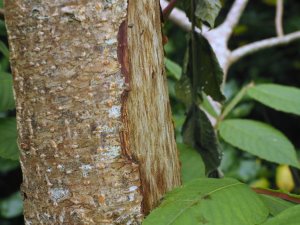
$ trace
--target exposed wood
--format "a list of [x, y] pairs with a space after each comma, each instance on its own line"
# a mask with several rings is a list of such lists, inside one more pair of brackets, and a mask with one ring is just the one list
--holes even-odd
[[[131, 72], [130, 89], [127, 108], [128, 108], [128, 116], [131, 148], [133, 149], [133, 156], [139, 161], [143, 193], [143, 206], [146, 213], [151, 209], [156, 206], [165, 192], [180, 184], [180, 169], [175, 140], [174, 130], [171, 119], [171, 111], [169, 101], [167, 86], [167, 82], [164, 69], [164, 62], [162, 42], [161, 23], [161, 17], [158, 1], [140, 0], [138, 1], [129, 1], [128, 14], [128, 27], [130, 66]], [[152, 16], [143, 16], [145, 13]], [[150, 13], [153, 8], [154, 13]]]
[[[143, 216], [157, 204], [164, 193], [180, 183], [179, 165], [164, 73], [159, 7], [158, 1], [130, 1], [127, 7], [127, 0], [104, 1], [92, 0], [71, 1], [67, 0], [47, 1], [5, 0], [5, 18], [8, 31], [17, 110], [18, 140], [21, 151], [20, 158], [23, 174], [22, 190], [24, 198], [24, 211], [25, 221], [27, 225], [46, 224], [140, 224]], [[127, 17], [128, 47], [123, 37]]]

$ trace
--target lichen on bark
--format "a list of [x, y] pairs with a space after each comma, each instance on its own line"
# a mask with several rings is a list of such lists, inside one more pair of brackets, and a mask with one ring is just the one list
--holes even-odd
[[[129, 1], [129, 7], [126, 0], [63, 0], [49, 1], [5, 0], [5, 19], [8, 32], [17, 111], [18, 141], [20, 149], [20, 159], [23, 175], [24, 216], [26, 224], [140, 224], [144, 215], [156, 205], [165, 192], [180, 184], [179, 165], [170, 114], [170, 109], [163, 68], [163, 56], [158, 1]], [[128, 66], [131, 80], [127, 80], [118, 57], [118, 33], [122, 22], [128, 18]]]

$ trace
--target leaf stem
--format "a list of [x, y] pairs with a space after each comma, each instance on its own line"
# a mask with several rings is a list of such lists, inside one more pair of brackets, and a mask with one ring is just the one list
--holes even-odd
[[236, 105], [240, 102], [247, 92], [248, 89], [254, 86], [254, 83], [252, 82], [242, 88], [229, 103], [224, 109], [223, 111], [217, 120], [217, 124], [216, 122], [215, 128], [217, 128], [220, 122], [224, 120]]

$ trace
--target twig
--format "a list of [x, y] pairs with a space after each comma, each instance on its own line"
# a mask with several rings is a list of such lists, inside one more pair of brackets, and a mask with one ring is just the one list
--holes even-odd
[[276, 13], [275, 22], [276, 32], [278, 37], [282, 37], [284, 35], [282, 22], [283, 14], [284, 4], [283, 0], [277, 0], [276, 9]]
[[[172, 21], [184, 30], [186, 31], [190, 31], [192, 26], [188, 18], [185, 13], [185, 12], [176, 8], [174, 8], [169, 16], [169, 19]], [[164, 9], [164, 8], [168, 7], [169, 3], [168, 1], [164, 0], [160, 0], [161, 7]], [[198, 28], [196, 28], [196, 32], [201, 33], [200, 29]], [[207, 30], [208, 30], [208, 28], [204, 29]]]
[[252, 82], [242, 88], [235, 96], [224, 108], [224, 109], [221, 114], [217, 119], [216, 127], [218, 127], [218, 124], [226, 118], [227, 116], [235, 107], [243, 98], [246, 94], [249, 89], [250, 88], [254, 86], [254, 83]]
[[281, 37], [275, 37], [262, 40], [252, 43], [248, 44], [237, 49], [231, 52], [229, 60], [229, 65], [233, 65], [232, 64], [240, 59], [245, 56], [261, 50], [281, 45], [289, 44], [291, 42], [295, 40], [300, 39], [300, 31], [298, 31], [283, 36]]
[[164, 19], [167, 19], [170, 14], [174, 8], [177, 1], [178, 0], [171, 0], [168, 5], [164, 7], [162, 12]]
[[294, 197], [290, 195], [283, 193], [270, 190], [266, 189], [256, 188], [252, 188], [252, 190], [259, 194], [262, 194], [271, 196], [279, 198], [292, 202], [300, 204], [300, 198]]

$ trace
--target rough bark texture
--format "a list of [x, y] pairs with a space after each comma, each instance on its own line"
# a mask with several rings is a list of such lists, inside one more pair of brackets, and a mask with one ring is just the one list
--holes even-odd
[[[158, 1], [131, 0], [127, 6], [127, 0], [58, 0], [54, 1], [44, 0], [5, 0], [6, 21], [11, 51], [11, 59], [17, 108], [18, 140], [21, 151], [20, 158], [23, 174], [24, 216], [27, 225], [44, 224], [140, 224], [144, 215], [155, 206], [166, 191], [180, 184], [179, 166], [163, 69], [163, 55]], [[124, 39], [126, 32], [129, 37]]]

